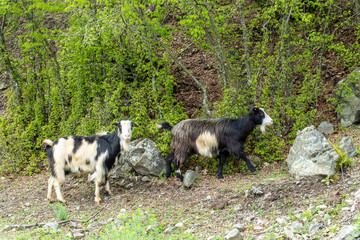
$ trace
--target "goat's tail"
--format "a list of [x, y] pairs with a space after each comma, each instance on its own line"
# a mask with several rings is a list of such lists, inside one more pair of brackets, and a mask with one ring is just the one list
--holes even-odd
[[172, 129], [172, 127], [168, 122], [164, 122], [162, 123], [157, 125], [157, 128], [161, 129], [170, 130]]
[[53, 143], [50, 139], [47, 139], [43, 140], [43, 141], [41, 145], [41, 147], [46, 147], [44, 148], [53, 147]]

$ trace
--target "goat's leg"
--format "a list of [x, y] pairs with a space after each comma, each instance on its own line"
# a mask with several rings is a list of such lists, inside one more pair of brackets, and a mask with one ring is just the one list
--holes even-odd
[[106, 183], [105, 188], [106, 192], [110, 195], [112, 195], [111, 189], [110, 186], [110, 173], [106, 174], [105, 175], [105, 181]]
[[226, 161], [227, 156], [229, 155], [228, 152], [224, 151], [225, 152], [221, 152], [219, 156], [219, 164], [218, 168], [217, 173], [219, 179], [223, 179], [224, 178], [222, 173], [223, 167]]
[[97, 204], [101, 204], [99, 203], [103, 200], [100, 198], [100, 195], [99, 190], [100, 192], [100, 187], [101, 181], [96, 181], [95, 179], [94, 183], [95, 181], [95, 201]]
[[174, 153], [172, 152], [166, 156], [166, 178], [169, 178], [171, 173], [171, 163], [173, 162], [174, 158]]
[[53, 201], [52, 196], [52, 191], [54, 183], [54, 177], [52, 176], [51, 175], [48, 181], [48, 186], [47, 199], [51, 201]]
[[175, 158], [173, 162], [173, 163], [176, 175], [176, 177], [180, 179], [181, 183], [183, 180], [183, 176], [181, 175], [180, 164]]
[[255, 172], [256, 170], [252, 164], [251, 163], [249, 159], [247, 158], [245, 153], [243, 152], [241, 152], [240, 155], [241, 158], [245, 161], [248, 168], [251, 172]]
[[57, 174], [56, 178], [55, 176], [53, 182], [53, 186], [54, 186], [57, 197], [58, 200], [63, 203], [66, 204], [66, 202], [62, 195], [61, 191], [61, 187], [65, 180], [65, 178], [64, 173], [60, 174]]
[[98, 204], [103, 200], [100, 197], [100, 189], [101, 179], [103, 175], [104, 175], [102, 171], [100, 171], [97, 169], [92, 175], [91, 177], [95, 184], [95, 197], [94, 201]]

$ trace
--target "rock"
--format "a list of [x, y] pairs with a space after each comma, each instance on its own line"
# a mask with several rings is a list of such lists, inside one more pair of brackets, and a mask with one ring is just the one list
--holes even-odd
[[276, 222], [280, 225], [287, 223], [286, 222], [286, 221], [285, 217], [278, 217], [280, 218], [276, 218]]
[[90, 229], [91, 229], [97, 226], [98, 226], [98, 221], [97, 223], [96, 221], [91, 223], [85, 228]]
[[165, 229], [164, 232], [164, 233], [168, 233], [173, 232], [175, 228], [173, 227], [169, 227]]
[[294, 230], [298, 230], [303, 227], [303, 224], [300, 222], [296, 221], [296, 222], [291, 223], [291, 228]]
[[132, 148], [128, 154], [124, 155], [125, 161], [129, 163], [129, 164], [138, 174], [148, 176], [146, 175], [159, 176], [165, 169], [166, 163], [164, 157], [161, 156], [162, 152], [156, 148], [156, 143], [149, 139], [144, 139], [139, 142]]
[[151, 180], [148, 176], [144, 176], [141, 180], [143, 182], [150, 182]]
[[311, 126], [312, 127], [307, 127], [303, 130], [298, 132], [297, 136], [292, 147], [291, 148], [286, 161], [288, 165], [290, 174], [294, 176], [297, 179], [305, 178], [309, 178], [322, 179], [327, 176], [332, 177], [335, 173], [336, 163], [339, 159], [339, 155], [331, 146], [328, 141], [323, 134], [318, 131], [315, 127]]
[[240, 231], [240, 232], [245, 230], [245, 226], [241, 224], [237, 224], [232, 228], [237, 229]]
[[2, 78], [1, 76], [0, 81], [0, 91], [6, 90], [10, 85], [8, 80], [6, 79], [8, 78]]
[[308, 231], [310, 233], [315, 233], [319, 231], [323, 226], [321, 223], [313, 223], [309, 226]]
[[121, 209], [119, 214], [118, 217], [119, 218], [121, 216], [125, 216], [127, 211], [125, 210], [127, 209]]
[[213, 204], [211, 205], [211, 209], [217, 210], [220, 209], [224, 209], [228, 204], [227, 200], [223, 200], [221, 201], [219, 200], [217, 201]]
[[189, 170], [187, 170], [184, 176], [183, 183], [184, 186], [189, 187], [193, 184], [196, 179], [199, 178], [199, 174], [195, 171]]
[[258, 157], [254, 155], [249, 155], [248, 158], [253, 166], [255, 167], [259, 165], [261, 163], [261, 159]]
[[244, 190], [244, 193], [246, 199], [249, 195], [249, 190], [247, 189], [248, 190]]
[[252, 192], [256, 195], [262, 195], [265, 193], [258, 187], [256, 187], [252, 186]]
[[175, 227], [176, 228], [183, 228], [184, 226], [185, 225], [181, 222], [180, 222], [176, 224]]
[[[117, 176], [118, 174], [132, 171], [132, 166], [128, 163], [129, 153], [125, 153], [123, 150], [120, 155], [120, 157], [118, 161], [116, 161], [113, 167], [112, 176], [118, 177]], [[141, 140], [142, 139], [137, 139], [135, 140], [130, 142], [129, 149], [130, 151], [135, 148], [135, 147]]]
[[239, 230], [238, 229], [234, 229], [228, 233], [225, 237], [226, 240], [242, 240], [243, 238], [243, 237]]
[[356, 227], [349, 225], [345, 225], [347, 226], [343, 226], [336, 236], [331, 240], [343, 240], [343, 239], [347, 240], [354, 239], [360, 235], [354, 231], [358, 229]]
[[46, 223], [44, 226], [45, 229], [57, 229], [59, 226], [60, 225], [56, 222], [49, 222], [51, 223]]
[[253, 221], [255, 218], [255, 216], [249, 216], [244, 219], [248, 222], [249, 222]]
[[354, 199], [360, 199], [360, 189], [354, 193], [351, 194], [356, 198]]
[[332, 134], [334, 131], [334, 126], [330, 123], [326, 121], [323, 122], [319, 125], [317, 129], [318, 129], [318, 131], [324, 134]]
[[129, 189], [133, 187], [135, 185], [132, 183], [130, 183], [124, 187], [127, 189]]
[[353, 70], [353, 72], [349, 74], [347, 78], [340, 81], [337, 85], [333, 93], [333, 97], [337, 100], [336, 107], [337, 112], [337, 116], [340, 121], [342, 126], [347, 127], [360, 122], [360, 68]]
[[318, 209], [322, 209], [322, 210], [327, 208], [327, 206], [325, 205], [321, 205], [317, 206]]
[[353, 158], [357, 156], [357, 152], [358, 152], [357, 148], [354, 146], [352, 141], [350, 137], [346, 136], [347, 137], [342, 138], [339, 145], [339, 149], [346, 154], [349, 158]]
[[285, 239], [298, 239], [294, 236], [296, 235], [292, 232], [294, 231], [292, 231], [287, 228], [285, 228], [284, 232], [287, 238]]
[[73, 234], [73, 238], [76, 239], [82, 239], [85, 235], [82, 233], [78, 232], [74, 232]]

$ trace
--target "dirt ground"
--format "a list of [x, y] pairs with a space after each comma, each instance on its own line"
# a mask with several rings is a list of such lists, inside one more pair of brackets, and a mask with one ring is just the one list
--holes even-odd
[[[333, 184], [327, 185], [319, 181], [298, 181], [288, 175], [285, 164], [272, 163], [258, 171], [255, 175], [248, 172], [225, 176], [225, 180], [220, 180], [205, 171], [200, 171], [200, 179], [192, 188], [187, 189], [174, 177], [167, 179], [154, 178], [147, 182], [143, 182], [140, 176], [120, 176], [112, 178], [111, 183], [113, 196], [105, 196], [105, 191], [102, 186], [101, 193], [104, 201], [99, 205], [94, 203], [94, 184], [87, 181], [87, 176], [68, 178], [62, 189], [64, 196], [67, 201], [66, 209], [69, 219], [88, 221], [83, 223], [67, 224], [60, 226], [66, 232], [74, 228], [85, 228], [89, 223], [94, 222], [106, 223], [109, 219], [117, 217], [123, 208], [129, 213], [134, 212], [139, 208], [153, 211], [162, 225], [167, 226], [173, 226], [178, 222], [183, 222], [186, 229], [189, 229], [202, 240], [210, 236], [224, 236], [236, 224], [243, 224], [245, 228], [243, 235], [255, 236], [262, 233], [266, 226], [280, 216], [287, 216], [291, 212], [305, 212], [309, 205], [326, 204], [330, 206], [335, 206], [342, 203], [351, 192], [358, 190], [355, 186], [359, 186], [359, 168], [357, 167], [340, 174], [340, 179]], [[48, 172], [32, 176], [2, 177], [0, 181], [0, 230], [9, 225], [19, 225], [54, 222], [58, 222], [50, 202], [46, 200]], [[11, 237], [32, 229], [12, 230], [2, 233]], [[252, 185], [262, 190], [264, 195], [256, 195], [250, 192]], [[248, 220], [249, 216], [263, 219], [263, 223], [254, 223]], [[97, 228], [87, 229], [87, 234], [92, 235]], [[348, 224], [347, 220], [343, 218], [339, 220], [341, 225]], [[359, 214], [359, 208], [351, 215]]]

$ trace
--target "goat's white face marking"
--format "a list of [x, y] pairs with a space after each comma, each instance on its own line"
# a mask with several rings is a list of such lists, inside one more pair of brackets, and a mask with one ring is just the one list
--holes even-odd
[[260, 125], [260, 129], [262, 133], [265, 133], [265, 126], [268, 126], [273, 124], [273, 121], [271, 117], [267, 114], [263, 108], [259, 108], [262, 112], [263, 110], [263, 112], [265, 116], [262, 121], [262, 124]]
[[129, 146], [132, 134], [132, 122], [129, 120], [121, 120], [119, 124], [119, 128], [120, 132], [119, 133], [119, 137], [121, 140], [121, 144], [123, 148], [124, 151], [127, 152], [129, 151]]

